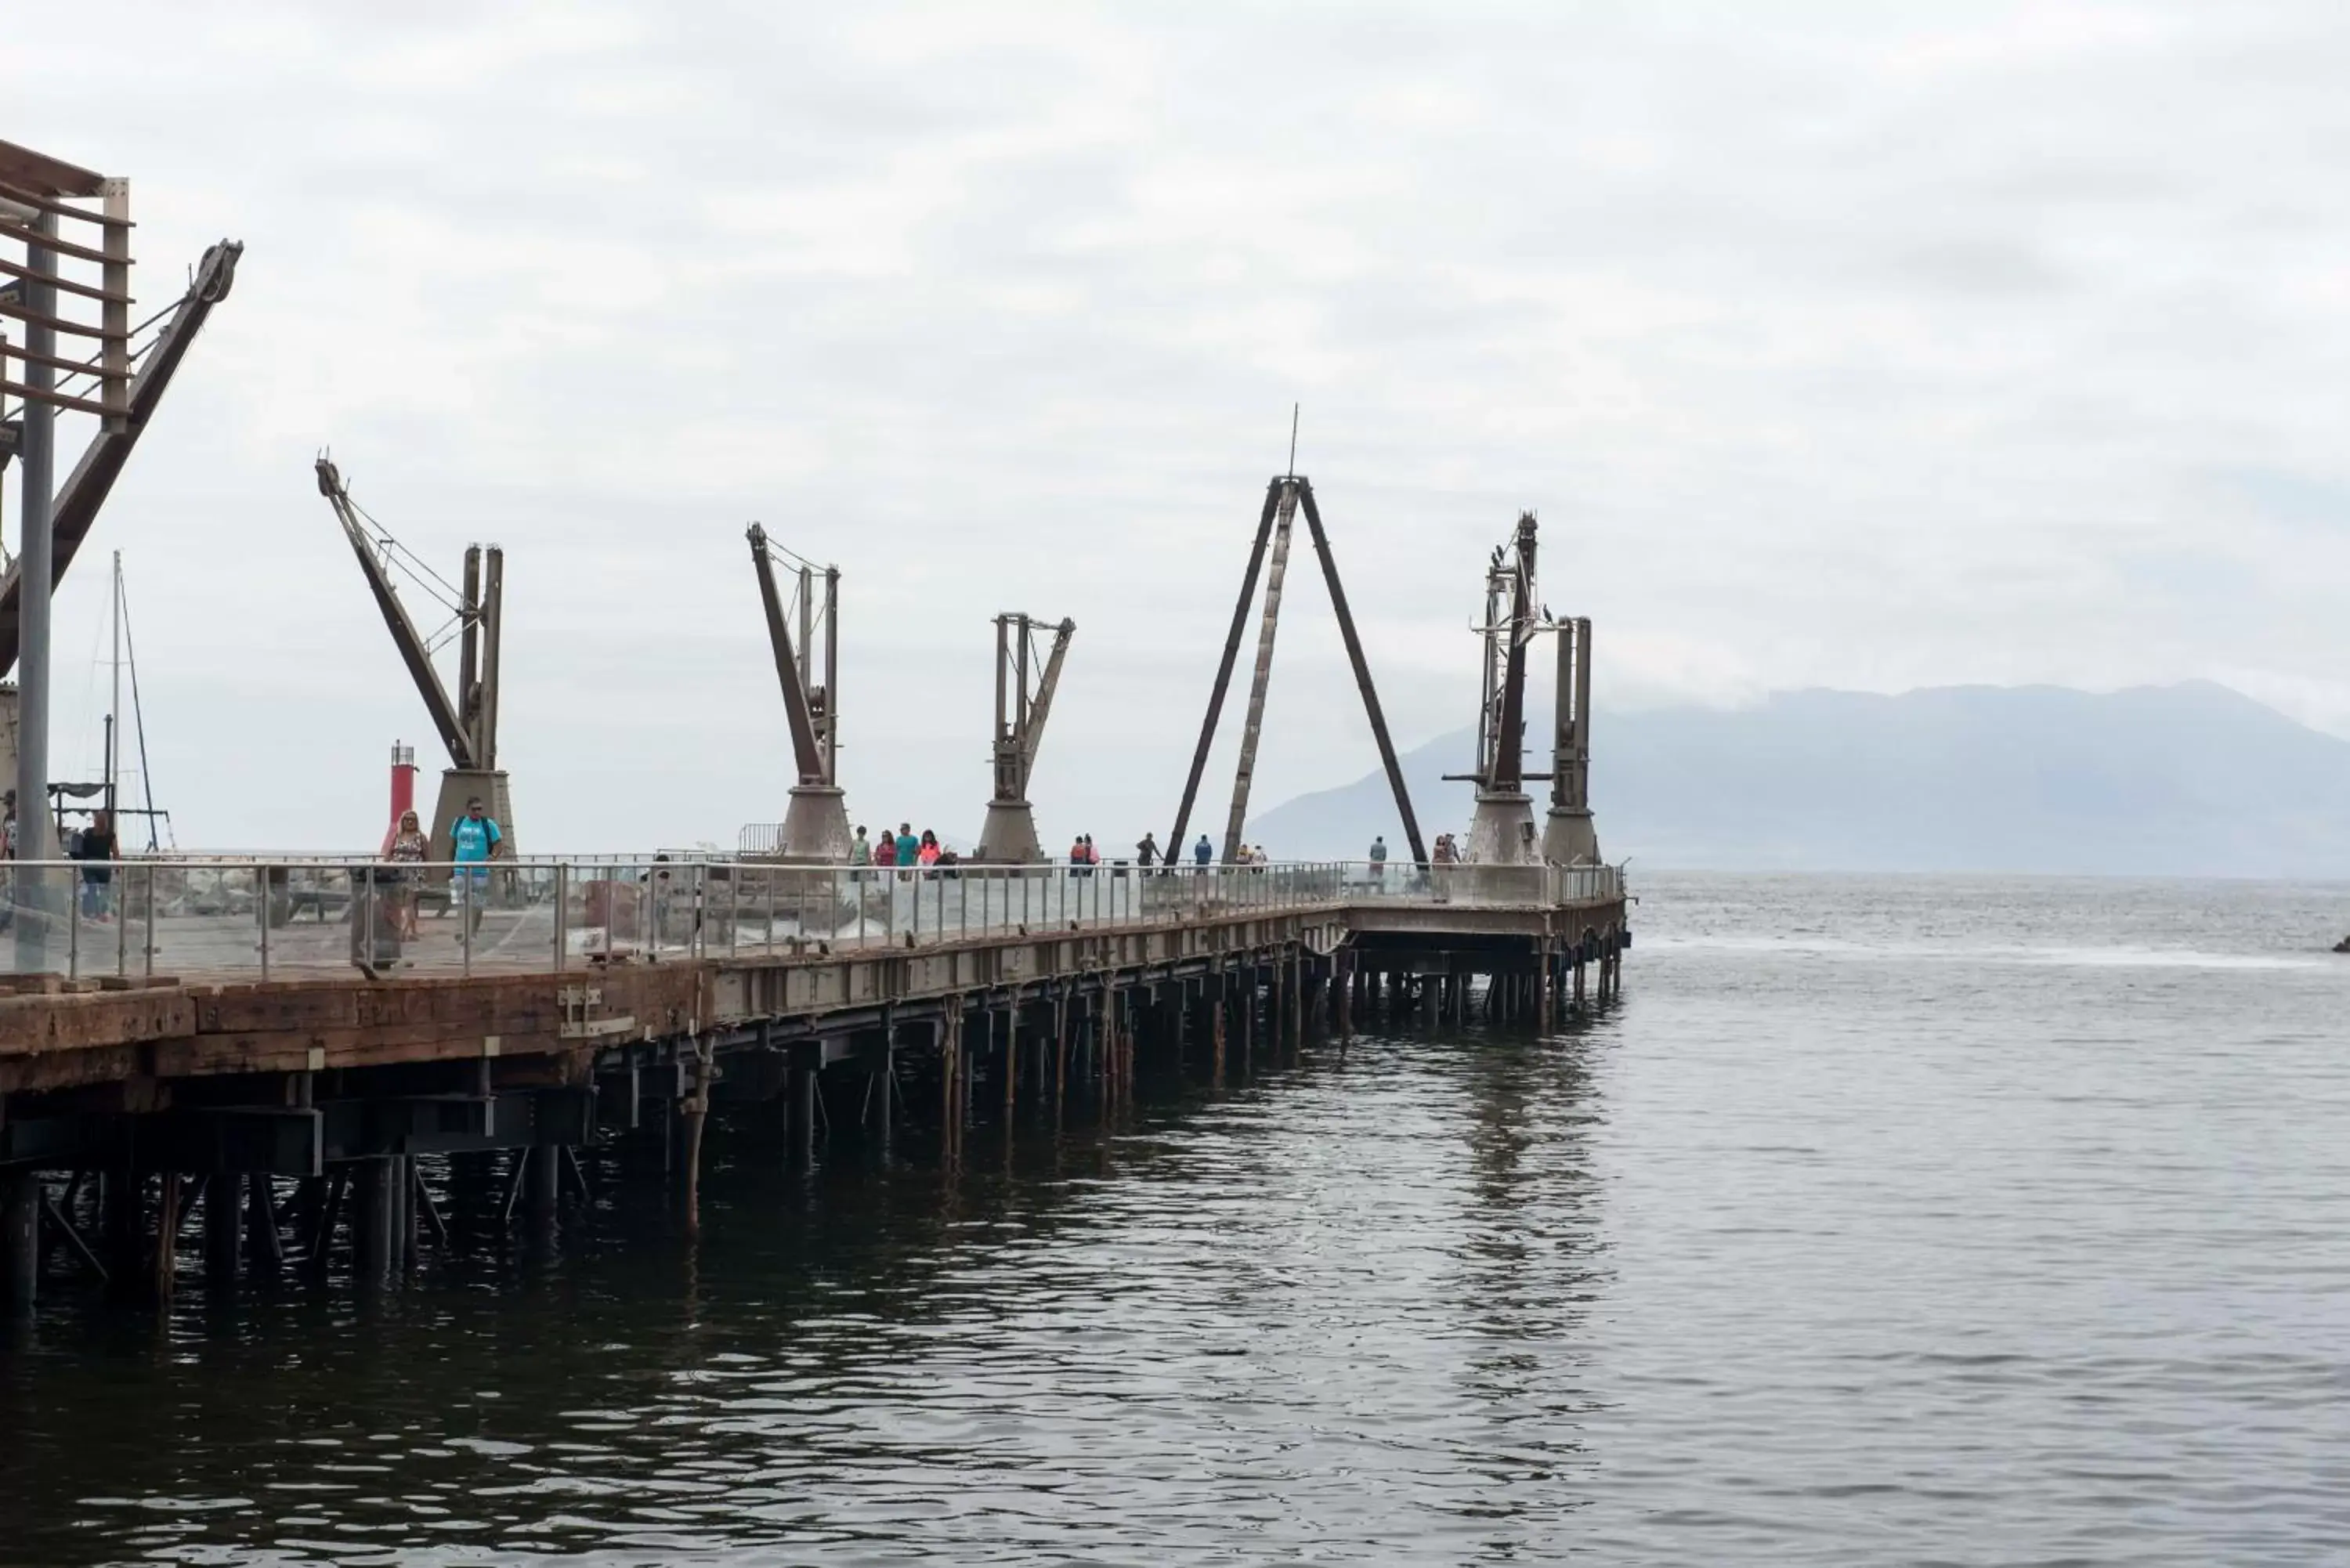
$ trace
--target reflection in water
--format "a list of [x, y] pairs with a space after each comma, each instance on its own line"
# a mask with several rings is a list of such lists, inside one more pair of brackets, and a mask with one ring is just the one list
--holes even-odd
[[158, 1347], [153, 1322], [57, 1299], [5, 1380], [20, 1424], [0, 1496], [52, 1562], [162, 1552], [252, 1563], [369, 1553], [403, 1563], [591, 1549], [616, 1562], [864, 1543], [880, 1559], [928, 1549], [959, 1561], [1025, 1561], [1078, 1542], [1128, 1557], [1393, 1537], [1430, 1511], [1537, 1525], [1561, 1508], [1531, 1426], [1554, 1425], [1586, 1238], [1555, 1254], [1561, 1227], [1581, 1226], [1581, 1158], [1545, 1145], [1584, 1085], [1556, 1042], [1358, 1038], [1218, 1093], [1170, 1083], [1108, 1127], [1025, 1112], [1013, 1137], [975, 1127], [956, 1169], [904, 1138], [891, 1162], [849, 1149], [807, 1176], [788, 1170], [758, 1109], [712, 1116], [701, 1235], [688, 1237], [657, 1191], [607, 1195], [593, 1225], [493, 1258], [429, 1265], [423, 1284], [375, 1300], [298, 1288], [212, 1304], [187, 1288]]
[[[1469, 1513], [1490, 1520], [1514, 1520], [1528, 1498], [1555, 1508], [1558, 1494], [1549, 1490], [1586, 1459], [1579, 1421], [1593, 1409], [1580, 1327], [1596, 1293], [1601, 1241], [1596, 1228], [1595, 1175], [1580, 1136], [1594, 1090], [1585, 1067], [1592, 1037], [1577, 1023], [1537, 1050], [1477, 1049], [1463, 1057], [1465, 1149], [1473, 1180], [1457, 1205], [1459, 1283], [1451, 1288], [1462, 1306], [1470, 1341], [1461, 1358], [1458, 1387], [1464, 1407], [1482, 1412], [1489, 1437], [1482, 1469], [1489, 1488], [1467, 1504]], [[1482, 1543], [1494, 1557], [1510, 1556], [1510, 1539], [1496, 1534]]]
[[[2330, 1562], [2350, 1532], [2350, 1306], [2338, 1258], [2350, 1219], [2350, 1063], [2342, 1051], [2350, 966], [2210, 964], [2194, 955], [2303, 954], [2340, 935], [2335, 890], [1913, 879], [1653, 879], [1624, 1007], [1584, 1032], [1542, 1042], [1482, 1034], [1368, 1036], [1211, 1091], [1158, 1084], [1117, 1124], [974, 1128], [954, 1176], [908, 1136], [887, 1169], [849, 1152], [801, 1177], [737, 1111], [712, 1121], [701, 1239], [689, 1249], [660, 1192], [619, 1196], [546, 1252], [429, 1266], [426, 1282], [376, 1301], [299, 1285], [214, 1304], [192, 1280], [164, 1321], [56, 1293], [0, 1360], [0, 1561], [475, 1563], [572, 1553], [598, 1562], [1552, 1563], [2036, 1561]], [[1741, 945], [1757, 929], [1815, 938], [1801, 950]], [[2178, 955], [2165, 965], [2100, 961], [2109, 953]]]

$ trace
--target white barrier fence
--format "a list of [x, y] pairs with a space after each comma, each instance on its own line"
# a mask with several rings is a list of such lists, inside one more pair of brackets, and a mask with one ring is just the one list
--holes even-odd
[[105, 862], [0, 862], [0, 974], [256, 979], [367, 968], [380, 972], [556, 971], [624, 958], [646, 961], [871, 945], [930, 945], [1001, 934], [1178, 922], [1248, 910], [1309, 911], [1367, 903], [1500, 908], [1555, 908], [1621, 897], [1620, 867], [1343, 862], [1191, 867], [950, 865], [926, 867], [799, 867], [739, 860], [577, 857], [422, 865], [307, 858], [178, 857]]

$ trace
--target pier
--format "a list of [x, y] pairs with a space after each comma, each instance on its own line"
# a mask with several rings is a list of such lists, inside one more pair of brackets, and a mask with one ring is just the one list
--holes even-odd
[[[1319, 1035], [1343, 1042], [1369, 1020], [1543, 1029], [1615, 997], [1630, 934], [1621, 871], [1601, 861], [1588, 799], [1590, 623], [1542, 607], [1532, 513], [1486, 566], [1475, 810], [1466, 846], [1424, 840], [1314, 484], [1294, 468], [1270, 479], [1180, 800], [1155, 864], [1046, 862], [1031, 805], [1043, 739], [1076, 627], [1066, 616], [995, 614], [992, 788], [971, 850], [905, 838], [893, 864], [857, 866], [839, 763], [841, 568], [798, 555], [754, 522], [745, 532], [790, 745], [785, 821], [745, 830], [736, 855], [526, 856], [501, 748], [503, 671], [504, 552], [476, 544], [444, 578], [363, 508], [323, 451], [311, 471], [447, 759], [429, 813], [417, 812], [414, 750], [394, 745], [389, 832], [360, 858], [164, 854], [151, 831], [148, 855], [124, 857], [120, 673], [99, 781], [60, 783], [49, 771], [50, 599], [207, 316], [227, 296], [242, 245], [213, 245], [174, 306], [131, 325], [129, 182], [0, 141], [0, 297], [26, 341], [0, 340], [2, 463], [19, 454], [25, 551], [0, 580], [0, 765], [21, 804], [0, 900], [0, 1305], [21, 1311], [52, 1281], [80, 1274], [118, 1296], [169, 1298], [190, 1251], [215, 1286], [295, 1269], [377, 1288], [402, 1275], [420, 1251], [521, 1224], [549, 1226], [598, 1182], [659, 1185], [696, 1228], [702, 1131], [714, 1106], [740, 1104], [782, 1160], [804, 1167], [833, 1146], [927, 1140], [951, 1167], [970, 1127], [1044, 1109], [1118, 1116], [1144, 1079], [1195, 1072], [1217, 1085]], [[1302, 519], [1409, 852], [1391, 862], [1271, 864], [1243, 846], [1293, 539]], [[1255, 633], [1220, 854], [1190, 829], [1250, 628]], [[1547, 748], [1531, 746], [1524, 690], [1531, 648], [1547, 635], [1557, 649], [1558, 705]], [[62, 488], [54, 483], [56, 416], [95, 415], [100, 425]], [[57, 331], [98, 345], [86, 361], [57, 353]], [[1552, 782], [1544, 825], [1524, 785]], [[453, 641], [454, 681], [435, 660]]]
[[[971, 1127], [1042, 1109], [1115, 1116], [1146, 1076], [1191, 1072], [1221, 1085], [1316, 1037], [1341, 1042], [1371, 1021], [1469, 1021], [1544, 1029], [1614, 996], [1630, 936], [1621, 875], [1610, 867], [1293, 865], [843, 870], [754, 862], [526, 860], [498, 866], [474, 920], [462, 898], [420, 921], [419, 940], [380, 944], [374, 922], [394, 917], [376, 865], [271, 861], [147, 862], [124, 865], [114, 920], [70, 922], [58, 970], [0, 980], [0, 1281], [19, 1308], [59, 1276], [83, 1275], [119, 1298], [168, 1296], [184, 1269], [227, 1288], [255, 1274], [333, 1273], [371, 1289], [397, 1280], [423, 1247], [459, 1245], [452, 1209], [506, 1226], [551, 1225], [598, 1180], [663, 1186], [695, 1227], [702, 1126], [714, 1105], [751, 1106], [776, 1160], [805, 1166], [829, 1147], [923, 1142], [951, 1162]], [[68, 872], [19, 865], [20, 880]]]

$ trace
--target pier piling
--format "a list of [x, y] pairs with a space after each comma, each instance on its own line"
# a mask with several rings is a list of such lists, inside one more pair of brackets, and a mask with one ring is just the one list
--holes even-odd
[[0, 1170], [0, 1310], [27, 1313], [36, 1305], [38, 1289], [43, 1194], [38, 1175], [31, 1170]]
[[[1001, 1106], [1007, 1160], [1023, 1115], [1048, 1111], [1055, 1132], [1087, 1107], [1114, 1122], [1136, 1106], [1146, 1079], [1243, 1083], [1266, 1061], [1284, 1068], [1310, 1035], [1350, 1042], [1359, 1025], [1463, 1022], [1477, 1004], [1494, 1023], [1559, 1023], [1619, 994], [1623, 898], [1614, 872], [1508, 867], [1537, 898], [1479, 902], [1478, 883], [1356, 900], [1349, 879], [1316, 868], [1215, 868], [1175, 877], [1062, 882], [1023, 872], [1022, 897], [989, 888], [988, 907], [1045, 904], [1041, 892], [1137, 895], [1102, 920], [931, 918], [980, 879], [915, 879], [924, 928], [827, 946], [733, 929], [654, 955], [549, 961], [563, 945], [525, 927], [556, 911], [521, 897], [492, 909], [469, 965], [343, 975], [303, 967], [304, 921], [280, 927], [269, 977], [0, 992], [0, 1037], [55, 1042], [0, 1056], [0, 1298], [19, 1308], [57, 1285], [102, 1279], [109, 1295], [167, 1302], [184, 1229], [193, 1266], [220, 1295], [296, 1276], [380, 1291], [454, 1259], [594, 1219], [588, 1164], [616, 1204], [674, 1202], [689, 1234], [700, 1227], [701, 1168], [714, 1093], [797, 1172], [837, 1147], [887, 1161], [908, 1096], [925, 1138], [935, 1104], [942, 1166], [954, 1171], [985, 1093]], [[575, 868], [546, 886], [603, 920], [639, 884]], [[775, 907], [772, 890], [729, 886], [726, 909]], [[515, 926], [537, 968], [514, 961]], [[862, 904], [872, 888], [840, 874]]]

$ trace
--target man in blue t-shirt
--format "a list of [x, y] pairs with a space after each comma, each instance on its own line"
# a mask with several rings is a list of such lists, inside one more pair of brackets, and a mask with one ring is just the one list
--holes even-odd
[[1196, 866], [1204, 868], [1209, 865], [1214, 853], [1213, 847], [1207, 835], [1202, 833], [1192, 848]]
[[471, 908], [468, 917], [477, 928], [482, 915], [478, 895], [486, 892], [488, 881], [487, 862], [498, 856], [504, 838], [498, 824], [487, 815], [480, 797], [469, 798], [465, 814], [452, 826], [452, 857], [458, 865], [452, 877], [459, 892]]

